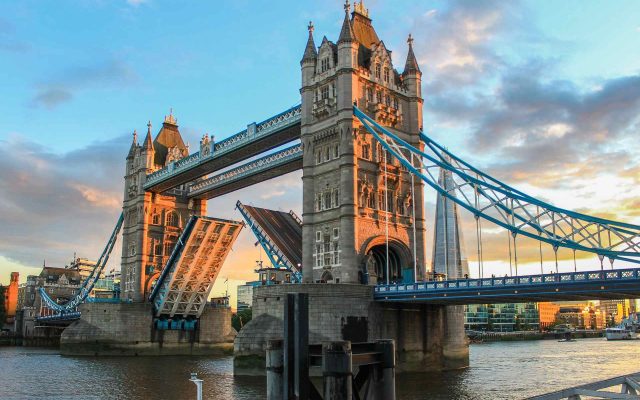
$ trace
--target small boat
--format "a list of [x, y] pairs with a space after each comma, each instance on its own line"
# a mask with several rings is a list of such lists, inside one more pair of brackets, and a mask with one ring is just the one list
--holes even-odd
[[631, 331], [625, 328], [621, 327], [606, 328], [605, 335], [607, 340], [628, 340], [633, 339]]
[[566, 339], [558, 340], [558, 342], [575, 342], [578, 340], [571, 338], [564, 338]]

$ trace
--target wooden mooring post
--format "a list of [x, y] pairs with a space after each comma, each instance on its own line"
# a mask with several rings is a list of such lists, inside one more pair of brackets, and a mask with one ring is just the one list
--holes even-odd
[[[309, 303], [307, 294], [288, 294], [285, 301], [284, 328], [284, 338], [268, 341], [266, 359], [267, 385], [267, 400], [395, 400], [395, 344], [393, 340], [379, 340], [373, 343], [352, 343], [348, 341], [335, 341], [325, 343], [321, 346], [308, 344], [309, 329], [308, 320]], [[322, 396], [309, 378], [309, 367], [321, 367], [323, 378]]]

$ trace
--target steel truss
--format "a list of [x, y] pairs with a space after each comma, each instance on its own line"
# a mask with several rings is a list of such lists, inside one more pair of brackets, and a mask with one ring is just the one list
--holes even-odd
[[[640, 264], [640, 226], [591, 216], [559, 208], [537, 199], [507, 185], [475, 168], [450, 152], [430, 138], [420, 132], [420, 144], [424, 145], [424, 151], [415, 147], [380, 125], [354, 105], [354, 115], [382, 146], [401, 162], [404, 167], [438, 192], [473, 214], [475, 218], [482, 218], [509, 230], [513, 236], [522, 235], [552, 245], [555, 252], [560, 248], [583, 251], [597, 254], [601, 261], [607, 256], [612, 263], [617, 259]], [[438, 183], [439, 169], [451, 171], [454, 183], [449, 189]]]
[[104, 249], [101, 255], [90, 274], [79, 289], [75, 296], [70, 300], [63, 304], [59, 304], [54, 300], [49, 297], [44, 288], [39, 289], [40, 294], [47, 307], [55, 311], [60, 315], [64, 314], [77, 313], [78, 318], [77, 308], [81, 303], [85, 301], [93, 289], [106, 265], [115, 244], [124, 220], [124, 214], [121, 214], [107, 244]]
[[190, 219], [172, 253], [150, 297], [150, 301], [154, 304], [156, 316], [163, 316], [200, 317], [206, 305], [209, 294], [227, 256], [243, 225], [241, 222], [203, 217], [194, 217]]
[[[278, 246], [271, 240], [267, 234], [251, 216], [240, 201], [237, 200], [236, 207], [249, 226], [267, 255], [272, 264], [276, 268], [284, 268], [292, 272], [292, 281], [295, 283], [301, 283], [302, 279], [302, 275], [297, 265], [287, 258]], [[295, 213], [290, 212], [293, 218], [301, 225], [303, 224]]]

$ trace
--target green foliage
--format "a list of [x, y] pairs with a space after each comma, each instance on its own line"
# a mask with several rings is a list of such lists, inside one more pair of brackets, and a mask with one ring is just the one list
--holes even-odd
[[249, 322], [252, 318], [252, 310], [253, 309], [250, 308], [240, 311], [232, 316], [232, 325], [235, 330], [239, 332], [244, 325]]

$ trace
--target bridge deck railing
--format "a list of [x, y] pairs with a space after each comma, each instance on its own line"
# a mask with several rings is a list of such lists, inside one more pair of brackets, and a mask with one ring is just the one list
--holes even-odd
[[302, 144], [299, 143], [292, 146], [241, 165], [219, 174], [203, 180], [189, 187], [187, 194], [190, 197], [196, 196], [224, 185], [231, 183], [267, 170], [275, 168], [292, 160], [301, 158], [303, 153]]
[[405, 284], [405, 283], [385, 285], [380, 285], [375, 288], [375, 294], [402, 293], [449, 290], [477, 288], [517, 286], [521, 287], [525, 286], [530, 287], [541, 285], [557, 283], [557, 284], [582, 283], [590, 281], [640, 279], [640, 268], [628, 269], [589, 271], [544, 274], [521, 276], [514, 276], [468, 279], [461, 279], [441, 281], [429, 281]]
[[298, 123], [301, 119], [301, 106], [299, 105], [287, 110], [262, 122], [249, 125], [248, 128], [238, 133], [216, 143], [211, 143], [213, 149], [206, 154], [202, 154], [198, 151], [182, 159], [178, 160], [159, 170], [147, 175], [145, 184], [145, 188], [148, 188], [171, 176], [173, 176], [207, 161], [219, 157], [256, 140], [262, 138]]

